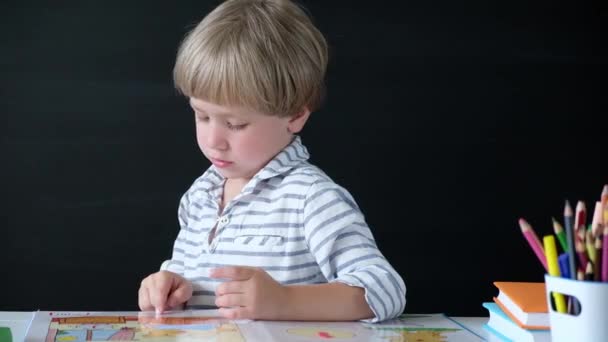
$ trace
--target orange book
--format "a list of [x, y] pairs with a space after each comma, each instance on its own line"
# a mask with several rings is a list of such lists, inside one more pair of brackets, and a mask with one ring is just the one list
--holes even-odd
[[550, 329], [549, 316], [546, 295], [545, 284], [536, 282], [494, 282], [494, 284], [499, 290], [498, 296], [493, 298], [495, 303], [517, 324], [524, 329], [535, 330], [541, 330]]

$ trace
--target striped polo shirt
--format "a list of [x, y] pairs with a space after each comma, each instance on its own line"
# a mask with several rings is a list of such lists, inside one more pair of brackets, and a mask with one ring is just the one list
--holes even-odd
[[[297, 135], [291, 143], [278, 154], [247, 183], [239, 194], [220, 211], [220, 206], [225, 179], [213, 165], [195, 181], [179, 202], [178, 217], [181, 228], [174, 245], [172, 258], [167, 264], [167, 270], [180, 274], [193, 284], [193, 296], [186, 304], [186, 309], [204, 309], [215, 308], [215, 287], [224, 280], [210, 278], [208, 273], [211, 268], [234, 265], [260, 267], [283, 285], [339, 282], [364, 288], [365, 298], [375, 315], [374, 322], [398, 316], [405, 308], [405, 286], [403, 280], [379, 251], [363, 215], [349, 192], [334, 182], [322, 171], [308, 162], [309, 154]], [[215, 236], [210, 240], [210, 234], [216, 226]]]

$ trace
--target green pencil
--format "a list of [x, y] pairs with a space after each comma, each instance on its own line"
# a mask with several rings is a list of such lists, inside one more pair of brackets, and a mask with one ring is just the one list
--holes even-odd
[[555, 234], [557, 237], [564, 252], [568, 253], [568, 248], [565, 231], [561, 225], [556, 219], [552, 218], [553, 226]]

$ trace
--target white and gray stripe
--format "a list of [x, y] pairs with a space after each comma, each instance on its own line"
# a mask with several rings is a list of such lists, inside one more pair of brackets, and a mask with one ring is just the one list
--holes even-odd
[[[298, 136], [294, 141], [258, 172], [236, 197], [219, 214], [219, 200], [223, 192], [224, 177], [212, 166], [199, 178], [183, 196], [178, 209], [178, 217], [181, 227], [174, 245], [172, 260], [167, 265], [167, 270], [181, 274], [193, 283], [194, 293], [186, 307], [192, 309], [215, 308], [215, 287], [224, 280], [208, 278], [208, 273], [211, 268], [233, 265], [261, 267], [282, 284], [312, 284], [328, 282], [340, 282], [365, 289], [365, 297], [375, 315], [374, 322], [396, 317], [404, 310], [406, 289], [401, 277], [381, 254], [358, 206], [348, 191], [338, 185], [319, 169], [307, 162], [309, 155]], [[217, 225], [216, 237], [209, 244], [209, 232]]]

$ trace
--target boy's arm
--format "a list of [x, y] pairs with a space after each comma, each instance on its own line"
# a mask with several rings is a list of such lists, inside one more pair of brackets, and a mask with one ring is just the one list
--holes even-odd
[[[310, 188], [304, 206], [303, 215], [305, 235], [311, 252], [314, 256], [325, 278], [331, 283], [339, 282], [350, 288], [364, 289], [364, 299], [373, 313], [373, 318], [369, 321], [374, 322], [396, 317], [403, 312], [405, 305], [405, 285], [401, 277], [388, 262], [379, 250], [371, 232], [364, 219], [363, 215], [347, 190], [330, 181], [314, 183]], [[341, 300], [340, 305], [349, 305], [341, 295], [334, 300]]]
[[180, 200], [178, 212], [179, 223], [181, 228], [179, 232], [173, 248], [172, 258], [163, 262], [160, 267], [159, 271], [152, 274], [145, 278], [142, 282], [139, 290], [138, 297], [139, 305], [141, 310], [156, 310], [158, 313], [168, 309], [183, 309], [185, 303], [192, 295], [192, 286], [189, 281], [184, 278], [184, 265], [183, 261], [185, 234], [185, 229], [187, 224], [188, 192]]
[[222, 279], [222, 283], [216, 287], [216, 303], [222, 316], [232, 319], [300, 320], [329, 321], [348, 321], [372, 318], [374, 314], [366, 302], [363, 289], [359, 287], [353, 287], [340, 283], [304, 285], [281, 285], [275, 280], [262, 268], [243, 266], [229, 266], [213, 269], [209, 275], [213, 278]]
[[286, 304], [283, 311], [280, 316], [282, 320], [323, 321], [350, 321], [374, 318], [374, 315], [365, 299], [365, 290], [360, 287], [351, 286], [337, 282], [333, 283], [306, 285], [293, 285], [285, 287], [286, 293]]
[[187, 247], [186, 240], [186, 229], [188, 225], [188, 210], [190, 202], [188, 190], [181, 198], [178, 209], [178, 219], [180, 227], [179, 233], [174, 243], [172, 255], [172, 258], [163, 262], [160, 268], [161, 272], [163, 270], [172, 272], [184, 276], [184, 265], [183, 258]]

